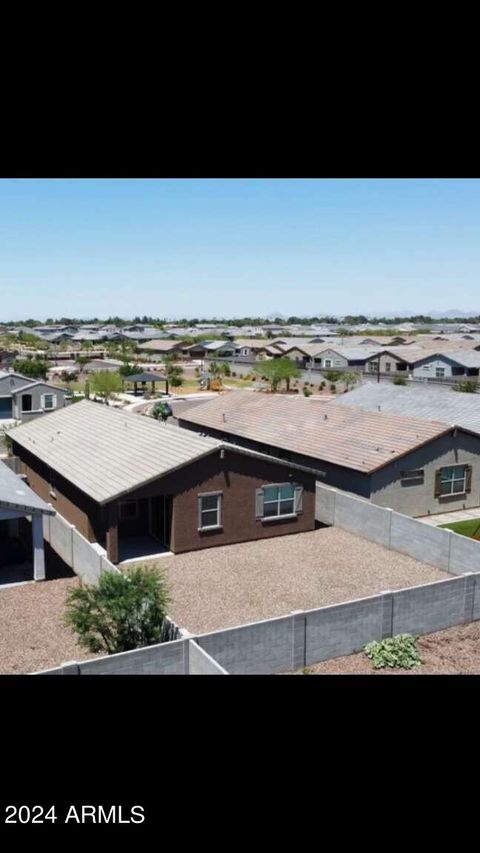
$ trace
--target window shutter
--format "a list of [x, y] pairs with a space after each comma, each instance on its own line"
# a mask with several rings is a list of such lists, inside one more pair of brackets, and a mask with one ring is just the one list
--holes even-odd
[[44, 409], [45, 407], [45, 395], [41, 395], [40, 402], [41, 400], [40, 405], [41, 409]]
[[219, 511], [218, 515], [219, 523], [220, 526], [223, 526], [223, 494], [218, 495], [219, 505]]
[[466, 469], [466, 477], [465, 481], [466, 485], [465, 489], [466, 493], [472, 492], [471, 491], [472, 473], [472, 466], [467, 464]]
[[202, 506], [202, 498], [198, 496], [198, 528], [200, 529], [202, 526], [202, 512], [201, 514]]
[[52, 396], [52, 404], [53, 408], [56, 408], [57, 406], [57, 396], [58, 395], [54, 394]]
[[294, 510], [296, 514], [301, 514], [303, 511], [303, 486], [296, 485], [294, 491]]
[[438, 469], [435, 473], [435, 480], [434, 497], [439, 497], [441, 494], [441, 479], [442, 473], [441, 469]]
[[264, 510], [264, 492], [262, 488], [256, 490], [256, 518], [263, 518]]

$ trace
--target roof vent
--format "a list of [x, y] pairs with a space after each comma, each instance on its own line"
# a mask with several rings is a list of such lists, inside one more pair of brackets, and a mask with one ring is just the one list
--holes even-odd
[[222, 418], [225, 423], [226, 421], [226, 415], [224, 411], [222, 414]]
[[328, 420], [328, 415], [326, 414], [324, 414], [324, 420]]
[[381, 409], [381, 405], [378, 405], [378, 410], [380, 413]]

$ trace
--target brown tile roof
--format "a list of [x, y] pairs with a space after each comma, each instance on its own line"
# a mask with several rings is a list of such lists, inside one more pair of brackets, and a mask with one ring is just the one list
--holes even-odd
[[277, 395], [258, 392], [232, 391], [221, 395], [216, 399], [181, 414], [180, 423], [187, 422], [228, 433], [233, 437], [238, 436], [364, 472], [371, 472], [452, 429], [443, 423], [383, 413], [368, 412], [354, 407], [328, 405], [324, 402], [291, 395]]

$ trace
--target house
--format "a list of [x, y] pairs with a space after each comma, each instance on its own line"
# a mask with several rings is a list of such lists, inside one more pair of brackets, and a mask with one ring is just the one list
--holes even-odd
[[12, 419], [24, 422], [63, 407], [67, 404], [68, 391], [40, 380], [34, 380], [30, 377], [26, 377], [12, 372], [1, 372], [0, 377], [0, 420]]
[[50, 416], [10, 430], [13, 452], [20, 460], [29, 485], [43, 500], [48, 501], [91, 542], [97, 542], [106, 549], [108, 557], [114, 563], [120, 562], [133, 541], [157, 542], [154, 553], [167, 548], [175, 553], [311, 530], [315, 528], [315, 472], [308, 467], [236, 446], [137, 414], [127, 413], [88, 401], [82, 401]]
[[41, 580], [45, 578], [45, 566], [43, 528], [43, 515], [55, 515], [55, 510], [35, 494], [9, 466], [0, 460], [0, 584], [30, 579]]
[[478, 377], [480, 368], [480, 352], [466, 349], [459, 351], [448, 351], [440, 353], [435, 353], [418, 358], [413, 363], [413, 376], [421, 378], [433, 378], [438, 379], [456, 377]]
[[234, 391], [181, 413], [177, 419], [180, 427], [276, 456], [315, 469], [319, 480], [329, 485], [358, 494], [378, 504], [412, 516], [417, 516], [480, 505], [480, 433], [457, 424], [387, 413], [367, 411], [349, 405], [335, 406], [327, 402], [291, 396]]
[[406, 374], [409, 370], [409, 363], [406, 359], [401, 357], [394, 351], [385, 349], [377, 352], [367, 358], [364, 367], [366, 373], [375, 373], [397, 374], [395, 373]]

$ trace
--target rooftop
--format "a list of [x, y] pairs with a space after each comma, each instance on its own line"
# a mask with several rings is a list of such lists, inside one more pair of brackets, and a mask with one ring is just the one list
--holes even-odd
[[210, 453], [220, 446], [220, 442], [197, 435], [137, 414], [128, 413], [100, 404], [85, 400], [51, 413], [48, 417], [35, 419], [9, 431], [11, 438], [100, 504], [105, 503]]
[[0, 506], [5, 509], [33, 512], [37, 513], [40, 512], [47, 514], [55, 514], [55, 510], [46, 503], [31, 490], [18, 475], [15, 474], [5, 463], [0, 460]]
[[[331, 406], [327, 402], [291, 395], [280, 395], [243, 391], [233, 391], [221, 395], [216, 399], [181, 413], [180, 422], [187, 422], [294, 452], [364, 472], [372, 472], [397, 458], [445, 433], [447, 428], [444, 422], [367, 411], [349, 406]], [[351, 391], [347, 396], [350, 403]]]
[[480, 395], [457, 392], [440, 387], [427, 387], [413, 382], [405, 387], [382, 383], [366, 383], [334, 400], [328, 405], [337, 407], [354, 406], [367, 411], [376, 412], [380, 411], [442, 422], [446, 424], [454, 423], [466, 429], [480, 432]]

